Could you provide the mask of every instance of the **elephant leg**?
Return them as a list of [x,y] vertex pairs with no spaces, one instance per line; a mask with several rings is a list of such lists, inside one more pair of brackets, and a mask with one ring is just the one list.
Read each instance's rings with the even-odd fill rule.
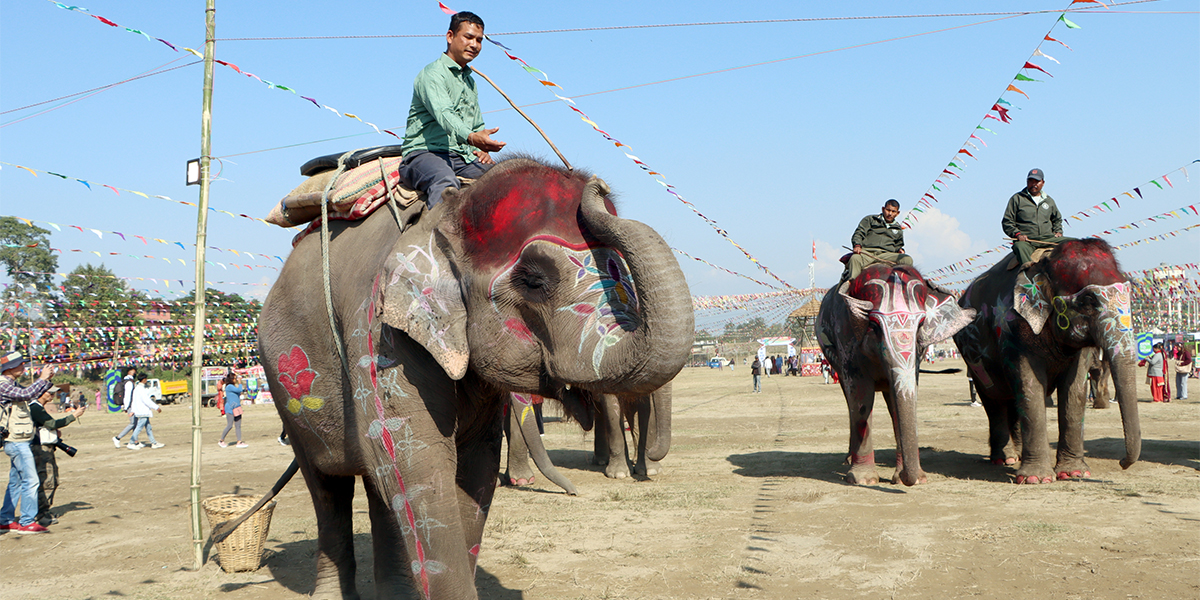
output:
[[1088,376],[1087,368],[1078,356],[1059,377],[1057,391],[1059,402],[1058,410],[1059,440],[1057,450],[1057,459],[1054,471],[1059,480],[1080,477],[1090,477],[1091,473],[1085,461],[1082,433]]
[[[499,420],[492,418],[493,428],[459,446],[458,451],[459,462],[457,475],[459,511],[472,572],[476,569],[484,528],[495,490],[494,482],[499,471],[500,455],[500,442]],[[521,437],[519,431],[515,437]]]
[[849,459],[851,467],[846,477],[846,482],[854,484],[875,484],[880,481],[876,470],[870,424],[875,394],[875,385],[873,380],[860,376],[848,376],[842,375],[840,382],[848,406],[850,426]]
[[[395,516],[378,483],[372,474],[363,478],[368,500],[374,563],[373,570],[377,598],[383,598],[402,590],[412,590],[412,580],[409,572],[395,566],[409,564],[403,540],[395,526]],[[408,596],[416,596],[415,591],[411,591]]]
[[1012,382],[1012,388],[1017,391],[1016,395],[1021,441],[1021,464],[1016,473],[1016,482],[1032,484],[1054,482],[1053,466],[1050,460],[1050,449],[1047,436],[1046,408],[1044,403],[1048,388],[1046,380],[1047,375],[1044,365],[1031,363],[1029,355],[1019,353],[1012,357],[1016,366],[1015,373],[1020,380]]
[[652,410],[652,404],[650,396],[642,396],[632,406],[627,418],[631,424],[631,432],[636,450],[636,457],[634,463],[634,474],[649,476],[661,474],[661,462],[647,459],[646,452],[652,432],[656,430],[654,422],[655,416]]
[[[529,449],[526,441],[520,430],[521,426],[520,422],[524,409],[529,404],[522,404],[509,393],[508,414],[506,424],[505,433],[508,443],[507,464],[503,482],[509,485],[524,486],[534,482],[535,476],[529,464]],[[528,418],[533,418],[531,413]]]
[[[881,392],[885,401],[893,427],[894,438],[897,442],[896,447],[896,458],[895,471],[891,482],[898,485],[902,483],[901,473],[904,469],[904,456],[900,442],[903,438],[901,433],[898,409],[892,390],[886,389]],[[918,483],[927,483],[927,477],[924,471],[920,469],[918,465],[915,478]]]
[[988,418],[989,428],[989,460],[992,464],[1002,466],[1016,464],[1019,451],[1015,444],[1019,441],[1019,435],[1015,426],[1015,411],[1010,409],[1009,401],[997,397],[993,394],[989,394],[982,389],[978,389],[980,397]]
[[[605,474],[607,478],[618,479],[631,477],[627,456],[626,439],[624,433],[623,417],[621,404],[617,396],[605,393],[602,397],[603,407],[603,413],[597,421],[605,421],[605,434],[607,450]],[[596,432],[598,438],[600,433]]]
[[303,459],[301,452],[297,452],[297,458],[312,498],[317,519],[318,537],[317,565],[314,598],[359,598],[355,585],[356,567],[353,544],[352,505],[355,484],[353,476],[330,476],[318,472]]

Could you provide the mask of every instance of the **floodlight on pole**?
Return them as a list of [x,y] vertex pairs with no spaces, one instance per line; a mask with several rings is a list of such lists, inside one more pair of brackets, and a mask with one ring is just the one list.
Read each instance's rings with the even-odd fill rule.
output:
[[187,161],[186,167],[186,185],[198,185],[201,180],[201,159],[198,158]]

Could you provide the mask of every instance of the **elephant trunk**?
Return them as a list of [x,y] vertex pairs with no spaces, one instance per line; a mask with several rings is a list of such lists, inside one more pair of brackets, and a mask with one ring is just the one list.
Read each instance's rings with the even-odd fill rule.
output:
[[[573,496],[578,495],[576,490],[571,481],[560,473],[550,459],[538,431],[535,417],[531,408],[526,414],[523,406],[517,402],[512,402],[510,418],[515,421],[531,457],[539,471],[549,480],[560,487],[569,495]],[[522,411],[519,415],[518,410]]]
[[1115,395],[1121,414],[1125,441],[1126,455],[1119,463],[1126,470],[1140,458],[1141,442],[1140,420],[1136,392],[1136,364],[1128,352],[1115,352],[1110,348],[1106,348],[1103,353],[1111,366],[1113,379],[1115,386]]
[[646,458],[651,461],[660,461],[667,455],[671,442],[671,426],[672,392],[671,384],[667,384],[651,395],[651,411],[652,435],[649,439],[650,443],[646,449]]
[[916,409],[917,394],[915,386],[916,363],[890,368],[889,384],[893,400],[892,417],[897,449],[896,454],[896,477],[907,486],[926,482],[926,476],[920,464]]
[[638,298],[638,326],[606,352],[598,367],[599,380],[587,382],[587,387],[608,393],[627,394],[649,394],[666,384],[677,375],[689,355],[694,333],[694,317],[690,293],[682,270],[666,242],[650,227],[640,222],[618,218],[605,210],[604,197],[610,192],[606,183],[594,177],[583,190],[580,213],[584,225],[596,239],[620,252],[628,265]]

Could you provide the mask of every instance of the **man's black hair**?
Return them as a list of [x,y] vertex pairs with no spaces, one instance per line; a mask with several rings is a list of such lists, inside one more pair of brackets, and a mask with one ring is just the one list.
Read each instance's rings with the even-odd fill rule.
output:
[[885,206],[893,206],[898,209],[900,208],[900,205],[898,201],[894,199],[890,199],[885,202]]
[[462,23],[472,23],[478,25],[481,30],[485,28],[483,20],[477,15],[468,11],[460,11],[451,16],[449,28],[450,32],[457,32]]

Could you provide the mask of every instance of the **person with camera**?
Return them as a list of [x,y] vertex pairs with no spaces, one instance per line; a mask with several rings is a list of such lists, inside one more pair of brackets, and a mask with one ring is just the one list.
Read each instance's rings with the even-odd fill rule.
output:
[[241,422],[243,411],[241,404],[241,396],[245,393],[245,389],[241,384],[241,380],[237,373],[230,370],[222,381],[222,385],[224,393],[224,406],[227,424],[218,441],[218,446],[224,448],[228,446],[225,439],[231,429],[236,428],[237,448],[247,448],[248,444],[244,443],[242,439]]
[[37,432],[31,445],[32,452],[39,481],[39,488],[37,494],[38,512],[35,518],[36,522],[44,528],[59,522],[50,511],[59,482],[59,471],[56,459],[56,449],[61,449],[73,458],[78,450],[63,443],[58,432],[64,427],[78,420],[86,410],[86,406],[75,409],[62,418],[54,419],[45,409],[46,404],[54,401],[54,396],[59,388],[53,387],[41,396],[37,402],[30,403],[30,413]]
[[[0,513],[0,532],[15,531],[20,534],[36,534],[48,532],[46,528],[35,521],[39,483],[31,446],[36,432],[31,414],[30,405],[50,388],[53,369],[49,364],[42,368],[38,379],[28,387],[23,386],[17,381],[25,372],[25,359],[18,350],[0,356],[0,436],[5,454],[10,457],[11,465],[8,483]],[[14,519],[18,503],[21,509],[20,522]]]
[[161,407],[154,402],[146,383],[147,375],[143,373],[139,373],[136,380],[137,382],[132,391],[132,401],[130,410],[137,420],[137,424],[128,447],[132,449],[140,449],[146,446],[138,442],[139,435],[144,428],[147,435],[152,449],[158,449],[165,445],[155,440],[150,421],[155,412],[161,413]]

